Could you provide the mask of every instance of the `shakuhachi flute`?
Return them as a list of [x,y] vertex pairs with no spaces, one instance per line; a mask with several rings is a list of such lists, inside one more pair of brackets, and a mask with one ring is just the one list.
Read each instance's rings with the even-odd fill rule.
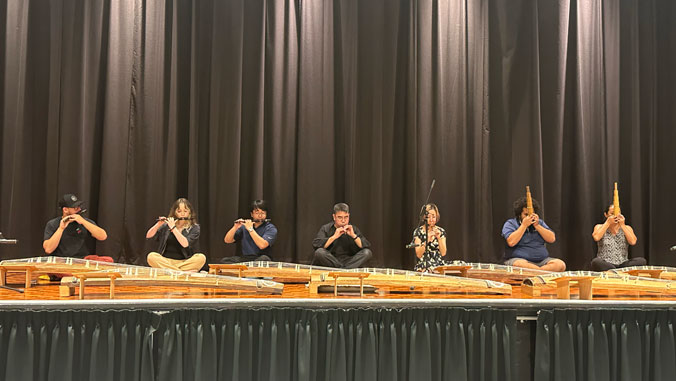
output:
[[526,186],[526,192],[527,206],[527,210],[529,215],[534,214],[534,212],[533,203],[529,186]]
[[617,182],[615,182],[614,185],[614,189],[613,204],[614,208],[613,215],[616,217],[620,215],[621,213],[619,199],[619,193],[617,187]]

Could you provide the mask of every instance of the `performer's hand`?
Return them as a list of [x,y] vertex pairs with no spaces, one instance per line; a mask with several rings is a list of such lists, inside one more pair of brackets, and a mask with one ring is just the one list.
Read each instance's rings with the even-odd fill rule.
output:
[[70,216],[73,219],[71,220],[80,224],[82,224],[84,222],[84,218],[79,214],[74,214]]
[[532,223],[534,226],[538,226],[539,224],[539,216],[536,214],[534,213],[529,216],[531,219]]
[[521,222],[521,225],[527,228],[527,227],[531,226],[533,222],[532,215],[528,215],[528,216],[524,218]]
[[172,217],[170,217],[166,219],[167,223],[167,224],[170,230],[174,228],[175,228],[176,220]]
[[341,228],[336,228],[336,229],[332,237],[334,238],[334,240],[338,238],[342,235],[345,234],[345,228],[343,227],[339,227]]
[[433,242],[436,238],[438,241],[439,237],[439,232],[436,227],[429,229],[427,238],[427,242]]
[[355,232],[354,234],[354,230],[352,226],[353,225],[346,225],[344,228],[346,235],[347,233],[350,237],[355,238],[356,236]]
[[621,214],[616,217],[615,218],[616,223],[619,223],[621,227],[625,225],[625,217]]
[[61,229],[65,229],[70,223],[74,221],[74,220],[71,214],[67,216],[63,217],[60,222],[60,227]]
[[611,214],[607,217],[607,221],[606,221],[608,225],[613,225],[611,224],[617,223],[617,221],[616,217],[612,214]]
[[248,230],[252,229],[254,224],[252,220],[250,219],[246,219],[243,224],[247,230]]

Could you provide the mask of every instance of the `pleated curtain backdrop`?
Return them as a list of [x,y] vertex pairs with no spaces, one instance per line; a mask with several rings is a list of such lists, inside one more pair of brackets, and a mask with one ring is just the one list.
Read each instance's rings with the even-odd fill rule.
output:
[[676,310],[654,310],[646,308],[627,310],[608,309],[592,310],[571,310],[557,309],[540,311],[537,324],[534,367],[534,380],[597,380],[602,381],[671,380],[676,379],[676,338],[674,327],[676,320]]
[[676,265],[676,258],[666,251],[674,242],[670,201],[676,189],[672,168],[675,156],[676,88],[676,2],[655,0],[559,0],[555,1],[499,0],[331,0],[263,0],[65,1],[11,0],[0,2],[0,231],[21,243],[0,248],[2,258],[40,256],[44,223],[55,215],[58,196],[73,191],[86,201],[90,216],[109,232],[96,251],[124,263],[145,264],[145,255],[156,247],[143,234],[179,195],[188,197],[196,207],[202,228],[201,247],[212,263],[237,251],[223,242],[224,235],[253,199],[266,198],[271,204],[270,217],[280,230],[272,253],[274,260],[310,263],[311,242],[319,227],[330,220],[334,202],[349,202],[352,220],[373,243],[373,267],[412,268],[416,258],[404,248],[417,224],[417,215],[433,179],[437,180],[431,200],[440,206],[440,225],[449,232],[449,259],[498,263],[504,247],[500,226],[512,215],[511,204],[529,185],[543,206],[543,219],[557,232],[557,242],[549,247],[551,254],[565,260],[572,269],[586,268],[595,251],[590,234],[612,196],[612,182],[619,182],[623,212],[639,237],[631,252],[655,264]]
[[515,370],[512,362],[515,355],[514,337],[516,326],[515,311],[506,310],[449,308],[399,309],[340,309],[270,308],[268,309],[180,310],[160,312],[142,311],[58,311],[42,312],[4,311],[0,316],[0,377],[9,380],[181,380],[412,380],[513,380]]

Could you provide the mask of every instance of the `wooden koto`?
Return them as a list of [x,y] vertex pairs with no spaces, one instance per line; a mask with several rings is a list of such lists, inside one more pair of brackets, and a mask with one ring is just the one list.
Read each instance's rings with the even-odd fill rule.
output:
[[268,280],[250,279],[241,279],[213,274],[193,273],[163,269],[86,260],[82,259],[57,257],[53,256],[4,261],[0,262],[0,277],[6,284],[6,276],[8,271],[17,272],[25,272],[25,281],[27,289],[31,285],[33,275],[42,274],[73,275],[64,277],[61,282],[60,292],[61,296],[72,296],[76,287],[80,292],[80,298],[84,297],[85,287],[89,285],[110,286],[110,298],[114,297],[116,286],[155,286],[178,287],[192,287],[279,294],[283,292],[283,284]]
[[[356,287],[355,278],[360,279],[360,289],[364,286],[374,287],[380,292],[414,293],[423,292],[448,293],[480,293],[511,296],[512,291],[511,286],[500,282],[424,273],[404,270],[368,268],[362,268],[339,272],[339,277],[333,277],[328,273],[313,273],[310,283],[310,294],[318,293],[323,286],[342,287]],[[343,273],[350,272],[360,274],[369,273],[368,277],[346,277]]]
[[559,299],[570,299],[570,285],[577,286],[580,299],[592,300],[595,289],[603,289],[612,291],[645,292],[660,295],[676,295],[676,283],[670,280],[639,277],[622,273],[579,271],[571,271],[567,272],[556,273],[525,279],[521,288],[521,293],[534,297],[540,297],[545,292],[554,290]]

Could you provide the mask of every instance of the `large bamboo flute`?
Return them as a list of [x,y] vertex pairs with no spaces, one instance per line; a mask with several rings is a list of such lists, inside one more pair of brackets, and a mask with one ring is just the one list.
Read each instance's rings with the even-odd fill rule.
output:
[[621,213],[619,199],[619,193],[617,187],[617,182],[615,182],[614,185],[614,189],[613,204],[614,208],[613,215],[616,217],[620,215]]
[[529,186],[526,186],[526,192],[527,206],[527,210],[529,215],[534,214],[534,212],[533,203]]

